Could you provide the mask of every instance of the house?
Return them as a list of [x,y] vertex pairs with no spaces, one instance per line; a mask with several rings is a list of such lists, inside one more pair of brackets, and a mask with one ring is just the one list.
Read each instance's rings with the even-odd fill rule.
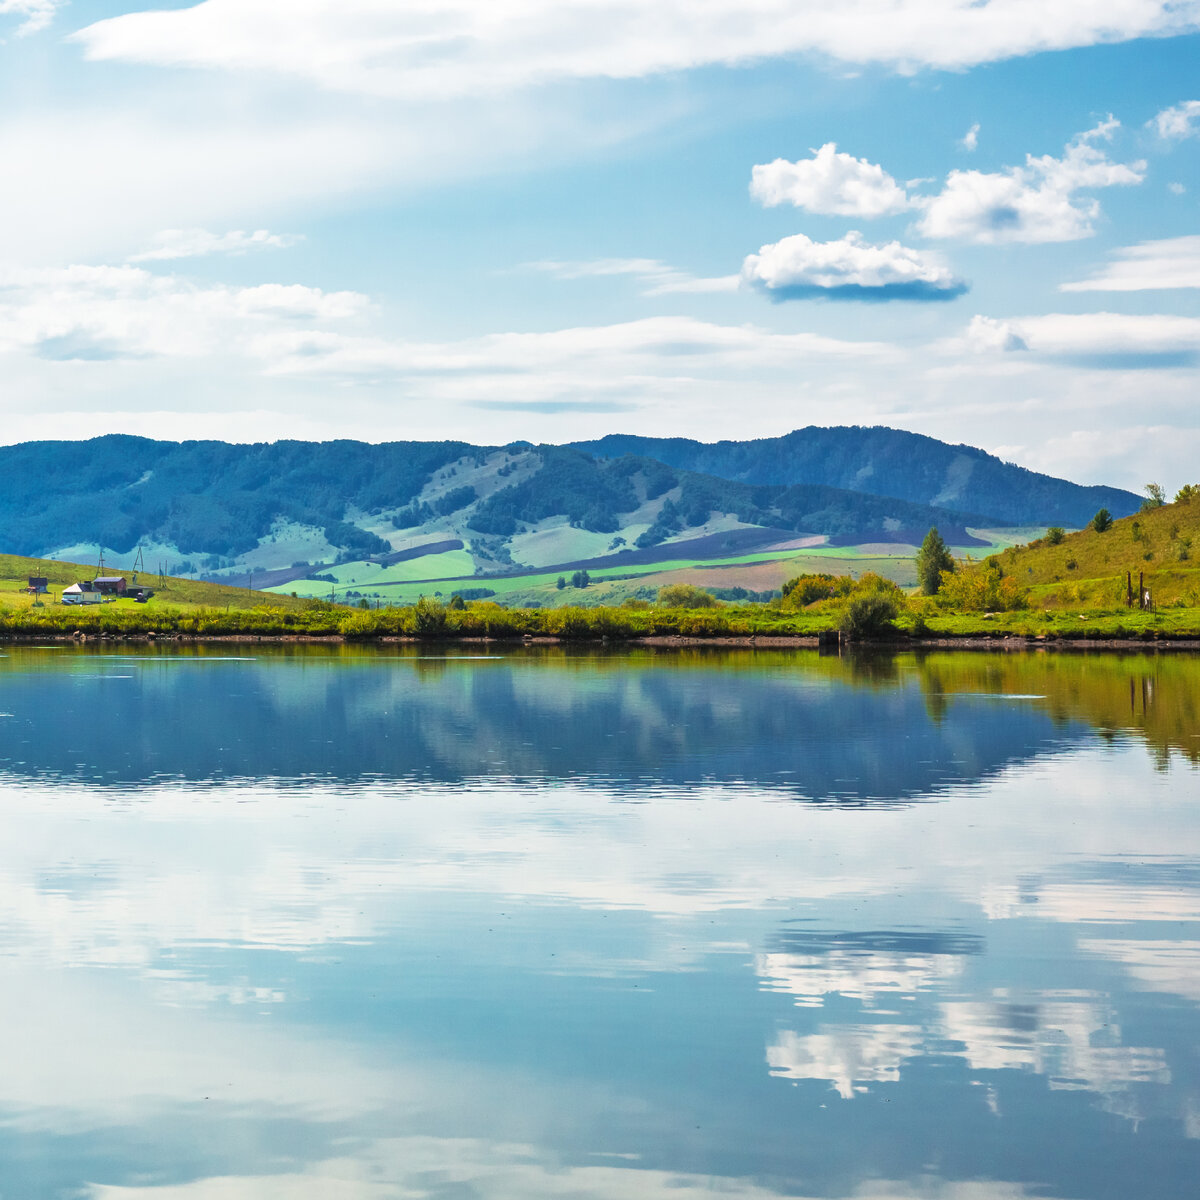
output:
[[102,603],[104,599],[103,594],[94,588],[90,580],[73,584],[63,590],[61,603],[69,605],[96,604]]
[[123,577],[97,577],[91,582],[94,589],[104,595],[119,596],[124,596],[127,590],[127,580]]
[[48,593],[49,581],[48,577],[32,576],[28,576],[28,585],[24,591],[29,594],[34,596]]

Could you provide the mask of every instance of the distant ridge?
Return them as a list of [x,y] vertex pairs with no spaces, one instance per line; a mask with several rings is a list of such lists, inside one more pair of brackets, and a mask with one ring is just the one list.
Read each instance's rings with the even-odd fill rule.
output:
[[613,434],[595,440],[570,443],[573,447],[605,459],[630,454],[654,458],[672,467],[758,485],[825,485],[968,512],[991,514],[995,519],[1017,525],[1058,524],[1081,527],[1103,506],[1119,517],[1136,512],[1142,497],[1113,487],[1080,485],[1010,464],[980,449],[964,445],[951,445],[927,436],[880,426],[809,427],[779,437],[709,443],[683,438],[661,438]]
[[432,578],[506,574],[514,569],[641,559],[670,559],[685,551],[733,557],[736,549],[797,535],[818,537],[832,545],[913,544],[935,523],[954,546],[980,545],[969,530],[1016,526],[1083,526],[1101,506],[1118,516],[1136,511],[1141,498],[1115,488],[1085,487],[1007,464],[980,450],[885,428],[808,428],[778,438],[714,443],[617,435],[571,445],[478,446],[463,442],[168,442],[124,435],[0,446],[0,552],[86,560],[103,547],[111,562],[144,549],[146,565],[180,575],[246,573],[246,583],[329,577],[319,567],[368,560],[374,573],[420,559]]

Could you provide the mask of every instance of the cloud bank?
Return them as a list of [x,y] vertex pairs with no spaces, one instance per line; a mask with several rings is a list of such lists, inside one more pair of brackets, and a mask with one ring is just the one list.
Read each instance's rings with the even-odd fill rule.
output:
[[965,342],[978,353],[1027,352],[1044,355],[1075,365],[1097,369],[1134,369],[1191,368],[1200,363],[1200,318],[1161,314],[1128,314],[1097,312],[1081,314],[1057,313],[1001,320],[976,315],[968,328]]
[[927,68],[955,69],[1039,52],[1200,30],[1200,0],[1118,0],[1101,6],[1092,0],[1059,0],[1049,5],[1020,0],[841,0],[757,0],[749,5],[731,0],[658,0],[653,4],[630,4],[615,0],[417,0],[401,5],[384,0],[312,0],[284,5],[275,0],[205,0],[184,9],[133,12],[94,23],[74,35],[90,59],[287,74],[330,89],[430,98],[492,92],[568,78],[633,78],[715,64],[737,65],[806,52],[850,64],[880,64],[905,73]]
[[1113,251],[1111,262],[1089,278],[1060,285],[1059,290],[1064,292],[1129,291],[1200,288],[1200,235],[1190,235],[1182,237],[1152,240]]

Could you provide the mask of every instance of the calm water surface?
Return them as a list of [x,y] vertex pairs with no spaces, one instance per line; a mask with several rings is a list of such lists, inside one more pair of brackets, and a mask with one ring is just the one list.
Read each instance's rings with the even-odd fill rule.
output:
[[1200,658],[956,654],[840,659],[804,653],[438,654],[364,649],[120,652],[28,647],[0,656],[0,1196],[5,1200],[576,1200],[815,1197],[1017,1200],[1024,1197],[1195,1198],[1200,1181]]

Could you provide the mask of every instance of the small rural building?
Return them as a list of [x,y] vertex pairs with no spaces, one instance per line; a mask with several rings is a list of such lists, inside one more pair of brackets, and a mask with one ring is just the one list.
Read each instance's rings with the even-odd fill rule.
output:
[[97,577],[92,582],[92,587],[103,595],[124,596],[127,590],[127,580],[123,577]]
[[47,594],[49,586],[49,581],[48,577],[33,576],[28,576],[28,585],[24,591],[32,595]]
[[94,588],[91,581],[76,583],[64,589],[62,595],[62,603],[67,605],[96,604],[102,603],[104,599],[103,594]]

